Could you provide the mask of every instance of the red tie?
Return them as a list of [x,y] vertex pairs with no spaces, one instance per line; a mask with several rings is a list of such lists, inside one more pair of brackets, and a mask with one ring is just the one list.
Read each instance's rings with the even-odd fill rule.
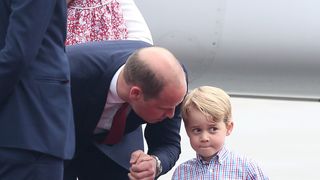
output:
[[123,103],[119,109],[117,111],[113,119],[112,126],[107,136],[102,142],[102,143],[107,144],[115,144],[119,142],[122,138],[124,133],[125,127],[129,104],[127,103]]

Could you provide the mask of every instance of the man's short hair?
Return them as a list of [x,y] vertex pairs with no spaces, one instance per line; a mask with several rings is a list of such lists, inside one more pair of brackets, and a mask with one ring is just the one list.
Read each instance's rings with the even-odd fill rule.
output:
[[125,65],[124,70],[124,78],[126,82],[127,83],[131,85],[136,85],[140,87],[142,89],[143,93],[145,99],[157,98],[161,91],[163,90],[165,83],[162,77],[157,76],[157,75],[153,69],[147,64],[145,60],[140,59],[139,53],[141,49],[140,50],[136,50],[133,54],[130,55]]

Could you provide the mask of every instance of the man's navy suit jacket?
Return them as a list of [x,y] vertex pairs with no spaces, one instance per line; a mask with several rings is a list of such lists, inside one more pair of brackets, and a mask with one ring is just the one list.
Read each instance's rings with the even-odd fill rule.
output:
[[4,147],[24,149],[37,151],[52,155],[61,158],[70,158],[73,156],[75,147],[75,137],[71,98],[70,81],[70,70],[64,46],[66,31],[66,0],[51,0],[47,1],[43,0],[1,0],[0,3],[0,147]]
[[[73,103],[76,128],[76,152],[81,150],[88,143],[93,143],[93,132],[101,116],[106,100],[111,80],[116,72],[126,61],[129,56],[137,49],[150,46],[150,45],[142,41],[119,40],[121,41],[110,41],[86,43],[67,47],[67,53],[69,58],[71,70],[72,98]],[[179,133],[181,123],[180,108],[178,107],[173,119],[168,119],[156,124],[147,124],[145,130],[145,136],[148,147],[148,153],[158,156],[162,163],[164,173],[172,168],[180,155],[180,137]],[[141,144],[142,140],[142,136],[134,130],[146,123],[131,110],[127,118],[126,131],[127,135],[121,143],[112,146],[106,145],[96,144],[100,150],[123,167],[128,168],[129,164],[129,159],[132,151],[144,148],[139,145],[134,144]]]

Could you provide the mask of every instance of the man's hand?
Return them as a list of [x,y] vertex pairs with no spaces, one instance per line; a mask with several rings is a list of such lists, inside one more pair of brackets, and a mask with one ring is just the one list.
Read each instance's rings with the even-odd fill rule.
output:
[[130,165],[131,163],[130,172],[128,175],[130,180],[151,180],[155,179],[156,171],[156,160],[151,156],[147,154],[140,150],[137,150],[131,154]]

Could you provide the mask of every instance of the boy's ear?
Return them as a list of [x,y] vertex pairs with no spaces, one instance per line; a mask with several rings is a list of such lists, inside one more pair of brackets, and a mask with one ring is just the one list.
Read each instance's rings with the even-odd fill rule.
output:
[[229,136],[231,133],[233,129],[233,125],[234,125],[233,121],[231,121],[227,123],[227,128],[226,126],[227,130],[227,134],[225,135]]

